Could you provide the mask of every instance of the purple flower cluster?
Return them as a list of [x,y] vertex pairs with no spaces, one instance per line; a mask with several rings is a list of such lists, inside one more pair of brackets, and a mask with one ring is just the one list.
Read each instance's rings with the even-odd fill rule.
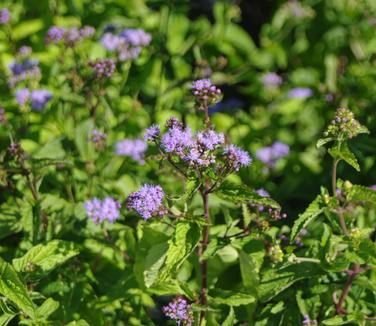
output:
[[154,141],[158,138],[160,134],[160,130],[159,126],[155,125],[152,125],[152,126],[148,128],[145,130],[144,139],[146,141]]
[[142,218],[146,220],[154,216],[163,216],[166,212],[166,211],[162,203],[165,194],[160,185],[155,186],[153,185],[146,184],[141,187],[139,191],[131,193],[126,200],[126,207],[130,210],[135,210]]
[[165,307],[163,307],[163,311],[165,315],[171,319],[176,321],[177,325],[186,326],[191,326],[193,322],[193,315],[191,306],[187,301],[187,300],[181,297],[177,297]]
[[106,144],[107,134],[96,129],[94,129],[91,134],[91,140],[95,145],[97,148],[102,149],[104,148]]
[[84,206],[86,211],[87,216],[91,218],[94,223],[99,223],[107,220],[112,223],[120,217],[120,210],[119,212],[121,206],[119,202],[115,200],[111,197],[107,197],[102,201],[97,198],[94,198],[85,202]]
[[4,9],[0,9],[0,24],[7,24],[9,22],[10,18],[10,13],[8,9],[6,8],[2,8]]
[[162,137],[161,142],[161,146],[163,150],[167,153],[173,153],[173,152],[182,157],[185,153],[185,150],[189,148],[193,145],[193,138],[191,129],[188,127],[184,128],[183,126],[177,124],[168,129],[166,133]]
[[104,34],[101,40],[102,45],[110,52],[116,52],[120,61],[123,61],[135,59],[139,56],[143,48],[149,45],[151,41],[151,35],[147,33],[141,29],[125,29],[118,35],[108,32]]
[[106,58],[102,59],[98,59],[94,61],[90,61],[89,64],[92,68],[96,76],[96,78],[100,79],[105,78],[109,78],[115,72],[116,68],[116,66],[114,60]]
[[212,83],[210,79],[199,79],[201,80],[197,80],[192,83],[192,91],[199,109],[204,109],[204,110],[208,109],[209,106],[214,104],[218,101],[221,94],[221,90],[214,85]]
[[289,151],[289,146],[281,142],[277,141],[270,146],[259,149],[256,153],[256,157],[261,161],[271,168],[274,168],[278,160],[288,155]]
[[137,161],[141,164],[144,164],[144,156],[147,149],[147,143],[144,141],[140,139],[125,139],[123,140],[118,142],[115,146],[115,151],[117,155],[122,156],[127,156]]
[[67,28],[52,26],[48,31],[46,37],[46,42],[49,43],[57,44],[61,42],[67,46],[72,47],[76,45],[79,42],[85,39],[89,38],[93,36],[95,32],[94,28],[90,26],[84,26],[83,28],[79,29],[75,27],[71,28]]
[[19,83],[26,80],[39,80],[41,76],[41,72],[39,66],[39,61],[35,60],[29,58],[32,52],[31,48],[26,46],[22,46],[19,50],[17,54],[17,59],[10,64],[9,63],[9,67],[11,74],[9,81],[9,86],[12,88],[16,86]]
[[313,91],[309,88],[299,87],[295,88],[294,88],[289,91],[287,96],[291,99],[305,99],[310,97],[313,95]]
[[277,88],[281,85],[283,81],[281,77],[277,73],[273,72],[272,72],[265,74],[262,78],[262,82],[265,88],[271,89],[276,88]]
[[238,171],[240,167],[242,167],[247,166],[251,164],[252,160],[247,152],[238,147],[238,146],[232,144],[227,146],[226,146],[224,150],[224,154],[233,170]]
[[375,191],[376,191],[376,184],[369,187],[371,188],[371,189]]
[[16,96],[16,100],[20,106],[26,105],[29,100],[31,104],[31,108],[35,110],[42,110],[46,105],[52,98],[52,94],[48,91],[43,89],[35,90],[30,91],[29,89],[25,88],[16,91],[15,98]]

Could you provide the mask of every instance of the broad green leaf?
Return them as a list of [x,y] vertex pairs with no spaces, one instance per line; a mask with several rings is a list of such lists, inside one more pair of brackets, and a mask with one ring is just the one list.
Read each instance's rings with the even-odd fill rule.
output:
[[49,316],[55,311],[57,310],[59,306],[59,302],[56,301],[51,298],[47,298],[39,308],[38,306],[37,312],[38,316],[45,319]]
[[289,265],[284,266],[278,269],[274,269],[272,268],[262,273],[262,278],[260,284],[258,288],[259,292],[259,298],[262,302],[266,302],[288,288],[293,284],[301,279],[318,277],[323,274],[322,270],[317,264],[305,262],[304,263]]
[[157,279],[160,271],[166,259],[168,247],[167,243],[160,243],[150,248],[147,255],[145,259],[144,281],[147,288],[153,285]]
[[201,229],[197,223],[180,222],[176,226],[175,232],[172,238],[168,242],[169,248],[168,248],[166,260],[164,266],[161,271],[160,276],[160,280],[165,280],[171,277],[177,271],[179,267],[184,261],[193,251],[197,246],[201,236]]
[[303,228],[307,227],[308,224],[316,217],[322,213],[324,209],[322,197],[319,194],[315,199],[308,207],[305,211],[306,212],[302,213],[294,223],[294,224],[291,231],[290,241],[293,242]]
[[322,321],[322,324],[330,326],[339,325],[353,324],[354,320],[355,322],[354,318],[349,317],[345,316],[336,316]]
[[3,205],[1,206],[0,207],[0,239],[4,238],[11,234],[17,233],[17,232],[21,231],[22,226],[20,222],[20,213],[18,208],[14,205]]
[[328,150],[331,156],[335,159],[339,159],[343,160],[353,167],[353,168],[359,172],[360,171],[360,167],[356,157],[355,156],[350,150],[345,142],[344,144],[342,144],[341,148],[333,147]]
[[255,191],[251,189],[244,185],[239,185],[232,183],[226,180],[215,192],[218,196],[222,198],[236,203],[240,203],[249,202],[255,204],[263,205],[278,209],[280,208],[279,204],[270,198],[261,196]]
[[[256,300],[254,296],[248,294],[236,292],[221,290],[217,290],[219,291],[212,291],[215,292],[210,294],[212,295],[208,298],[214,304],[221,304],[238,307],[236,306],[246,305],[255,302]],[[214,294],[216,295],[212,296]]]
[[318,148],[322,147],[324,145],[334,140],[333,138],[329,137],[327,138],[322,138],[317,141],[316,146]]
[[18,40],[25,38],[31,35],[36,33],[42,29],[44,25],[43,26],[43,21],[40,19],[35,19],[31,20],[25,20],[23,21],[14,28],[12,32],[12,38],[17,41]]
[[65,154],[65,152],[63,148],[61,143],[61,139],[60,138],[51,141],[47,143],[35,153],[34,153],[33,157],[37,159],[47,158],[52,159],[59,159],[64,158]]
[[72,242],[68,242],[60,240],[54,240],[45,244],[40,244],[33,247],[22,257],[20,258],[13,259],[13,265],[16,271],[21,272],[32,272],[35,276],[39,277],[44,276],[50,272],[57,267],[61,265],[71,258],[75,256],[79,253]]
[[74,140],[82,160],[89,160],[95,157],[95,152],[93,147],[90,141],[89,142],[90,132],[94,129],[94,125],[93,120],[89,119],[81,123],[76,127],[75,136]]
[[0,293],[5,297],[14,303],[31,318],[35,318],[36,314],[35,307],[28,293],[25,285],[20,279],[17,274],[17,273],[11,265],[0,258]]
[[229,314],[228,315],[224,321],[223,320],[222,326],[233,326],[235,322],[235,314],[232,306],[230,306]]
[[4,326],[8,325],[11,320],[17,315],[13,314],[10,314],[6,313],[0,316],[0,326]]
[[376,204],[376,191],[370,188],[364,186],[358,185],[353,185],[350,189],[347,194],[347,198],[348,200],[359,201],[370,202],[368,203]]

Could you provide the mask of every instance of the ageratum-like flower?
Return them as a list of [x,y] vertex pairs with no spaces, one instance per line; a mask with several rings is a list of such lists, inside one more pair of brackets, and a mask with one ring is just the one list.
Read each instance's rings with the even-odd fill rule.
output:
[[10,13],[8,9],[6,8],[2,8],[4,9],[0,9],[0,24],[7,24],[10,20]]
[[161,146],[163,150],[167,153],[175,153],[181,157],[183,157],[186,149],[191,147],[193,145],[192,130],[188,127],[184,127],[180,125],[176,124],[171,127],[167,131],[162,137],[161,142]]
[[35,90],[31,91],[30,95],[31,105],[32,109],[37,110],[43,110],[46,105],[52,98],[52,93],[47,90],[41,89],[39,90]]
[[102,201],[97,198],[94,198],[85,202],[84,206],[86,211],[87,216],[91,218],[94,223],[98,223],[102,222],[106,220],[112,223],[120,217],[120,213],[119,211],[120,207],[120,203],[111,197],[107,197]]
[[237,171],[242,167],[247,166],[251,164],[252,160],[248,153],[234,144],[233,144],[226,146],[224,149],[224,156],[225,156],[230,167],[236,171]]
[[159,126],[155,125],[152,125],[152,126],[146,129],[144,135],[144,140],[147,141],[154,141],[158,138],[160,134],[160,130]]
[[163,205],[163,201],[165,194],[160,185],[154,185],[144,184],[139,191],[131,193],[126,200],[126,206],[129,210],[133,210],[137,212],[144,220],[146,220],[154,216],[162,216],[167,212]]
[[193,314],[191,306],[187,301],[187,300],[181,297],[177,297],[165,307],[163,307],[163,311],[165,315],[171,319],[176,321],[177,325],[186,326],[191,326],[193,322]]
[[274,72],[272,72],[265,74],[262,78],[262,82],[265,88],[271,89],[274,88],[278,88],[282,83],[282,78],[278,74]]
[[90,26],[84,26],[83,28],[79,29],[75,27],[71,28],[65,28],[53,26],[48,30],[46,37],[46,42],[49,43],[57,44],[61,42],[65,45],[71,47],[75,46],[76,44],[85,39],[89,38],[93,36],[95,32],[94,28]]
[[290,90],[287,96],[292,99],[305,99],[310,97],[313,95],[313,91],[310,88],[298,87]]
[[104,78],[108,78],[113,75],[116,69],[116,66],[114,60],[106,58],[102,59],[98,59],[94,61],[90,61],[89,64],[92,68],[96,76],[96,78],[100,79]]
[[270,146],[259,149],[256,153],[256,155],[257,159],[264,163],[270,168],[274,168],[277,162],[284,157],[288,155],[289,151],[289,146],[281,142],[277,141]]
[[197,80],[192,83],[192,91],[199,109],[204,109],[206,110],[209,106],[214,104],[218,101],[221,94],[221,90],[214,85],[212,83],[210,79],[199,79],[201,80]]
[[91,134],[91,140],[99,150],[104,148],[106,144],[107,134],[96,129],[94,129]]
[[122,156],[126,156],[130,157],[141,164],[144,164],[144,156],[147,149],[147,144],[144,140],[140,139],[134,139],[136,140],[129,139],[125,139],[123,140],[118,142],[115,146],[115,151],[117,155]]

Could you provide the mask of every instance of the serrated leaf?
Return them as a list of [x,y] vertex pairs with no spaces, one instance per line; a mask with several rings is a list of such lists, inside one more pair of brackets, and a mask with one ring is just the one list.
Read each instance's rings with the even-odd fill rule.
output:
[[159,277],[161,281],[169,278],[174,275],[174,274],[181,265],[197,246],[201,236],[201,230],[200,226],[196,223],[189,223],[184,221],[177,224],[174,235],[168,242],[168,248],[166,260],[164,266],[161,270]]
[[322,270],[317,264],[305,262],[300,264],[288,265],[284,266],[278,269],[274,269],[272,268],[264,272],[263,272],[259,287],[258,286],[259,294],[259,298],[262,302],[266,302],[273,298],[277,295],[282,292],[288,288],[293,284],[301,279],[319,277],[323,272]]
[[59,302],[56,301],[51,298],[47,298],[39,308],[38,306],[37,312],[38,316],[43,318],[45,319],[49,316],[55,311],[57,310],[59,306]]
[[168,245],[165,243],[160,243],[150,248],[145,258],[145,263],[144,278],[145,286],[148,287],[152,286],[158,278],[159,272],[165,262],[168,248]]
[[349,190],[347,194],[347,198],[348,200],[359,201],[370,202],[368,203],[376,204],[376,191],[370,188],[364,186],[358,185],[353,185]]
[[226,180],[215,192],[218,196],[226,200],[237,203],[242,203],[249,202],[255,204],[267,206],[278,209],[280,209],[280,205],[272,199],[267,197],[262,197],[255,191],[248,187],[244,185],[239,185],[232,183]]
[[21,272],[32,272],[32,274],[38,277],[45,276],[50,272],[57,267],[61,265],[71,258],[75,256],[79,253],[72,242],[68,242],[60,240],[54,240],[46,244],[40,244],[33,247],[22,257],[20,258],[13,259],[12,263],[16,271]]
[[308,224],[316,217],[321,214],[324,210],[322,197],[319,194],[315,199],[308,207],[305,211],[305,212],[301,214],[295,222],[292,228],[290,237],[290,241],[293,242],[303,228],[307,227]]
[[229,291],[221,290],[217,290],[219,291],[213,291],[214,296],[210,296],[209,299],[213,304],[222,304],[231,306],[235,307],[252,303],[256,301],[255,297],[251,295],[243,293],[236,293]]
[[335,159],[339,159],[343,160],[353,167],[353,168],[359,172],[360,171],[360,167],[356,157],[355,156],[350,150],[345,142],[344,144],[342,144],[341,148],[333,147],[328,150],[329,154]]
[[5,297],[14,303],[31,318],[35,318],[36,313],[34,305],[27,291],[25,284],[21,281],[13,267],[9,263],[5,262],[1,257],[0,260],[0,293]]
[[318,148],[322,147],[324,145],[334,140],[333,138],[329,137],[327,138],[322,138],[317,141],[316,146]]

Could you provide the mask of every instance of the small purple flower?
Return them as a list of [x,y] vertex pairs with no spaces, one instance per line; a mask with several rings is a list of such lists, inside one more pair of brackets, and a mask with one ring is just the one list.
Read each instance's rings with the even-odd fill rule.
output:
[[276,142],[270,146],[259,149],[256,153],[256,155],[257,159],[261,161],[271,168],[274,168],[278,160],[288,155],[289,151],[289,146],[281,142],[276,141],[278,142]]
[[219,145],[225,144],[224,143],[225,139],[223,133],[217,133],[213,130],[210,130],[206,131],[197,133],[197,143],[205,150],[213,150]]
[[107,197],[102,201],[97,198],[94,198],[91,200],[86,201],[84,205],[87,215],[92,219],[94,223],[99,223],[103,221],[107,220],[112,223],[121,216],[119,210],[121,206],[119,202],[110,197]]
[[309,88],[298,87],[290,90],[287,96],[291,99],[295,98],[300,99],[305,99],[312,96],[313,95],[313,91]]
[[93,36],[95,32],[95,28],[91,26],[86,26],[82,27],[79,31],[81,37],[84,38],[89,38]]
[[0,9],[0,24],[7,24],[9,22],[10,18],[10,13],[8,9],[6,8],[2,8],[4,9]]
[[210,79],[201,79],[193,82],[192,83],[192,91],[198,105],[199,109],[205,109],[205,110],[211,105],[212,105],[218,101],[221,94],[221,90],[214,85],[212,83]]
[[176,321],[178,326],[191,326],[193,322],[193,314],[191,306],[187,301],[187,300],[181,297],[177,297],[165,307],[163,307],[163,311],[165,315],[171,319]]
[[116,66],[114,60],[105,58],[103,59],[98,59],[94,61],[89,62],[89,64],[92,68],[95,73],[96,77],[100,79],[103,78],[109,78],[115,72],[116,68]]
[[265,74],[262,78],[262,82],[265,88],[275,88],[279,87],[282,83],[282,79],[278,74],[274,72],[272,72]]
[[256,189],[257,194],[258,194],[263,197],[270,197],[270,195],[265,189],[261,188],[257,190]]
[[66,30],[63,28],[55,26],[51,26],[47,32],[46,41],[48,43],[52,43],[56,44],[62,40],[64,36]]
[[375,191],[376,191],[376,184],[369,187],[371,188],[371,189]]
[[151,41],[151,35],[145,32],[144,30],[140,29],[125,29],[120,33],[120,37],[123,37],[126,41],[126,42],[134,47],[143,47],[149,45]]
[[24,106],[26,104],[30,97],[30,92],[27,88],[23,88],[16,91],[15,95],[17,103],[21,106]]
[[130,139],[126,139],[121,141],[120,141],[116,144],[116,148],[115,151],[117,155],[123,156],[127,156],[137,161],[141,164],[144,164],[144,156],[147,149],[147,143],[144,141],[140,139],[136,139],[134,140]]
[[165,152],[169,153],[176,152],[180,156],[184,155],[184,150],[192,146],[193,144],[192,133],[190,128],[184,128],[179,125],[170,128],[163,136],[161,140],[161,146]]
[[146,220],[154,216],[163,216],[166,211],[162,204],[165,193],[159,185],[155,186],[154,185],[144,184],[139,191],[131,193],[126,200],[126,207],[130,210],[135,210],[142,218]]
[[120,42],[120,37],[111,33],[105,33],[102,37],[101,39],[101,43],[107,50],[111,52],[117,50],[119,46]]
[[144,139],[146,141],[155,141],[158,137],[160,134],[160,130],[159,126],[155,125],[152,125],[152,126],[148,128],[145,130]]
[[231,144],[231,145],[226,146],[224,150],[224,155],[227,159],[230,166],[232,168],[236,171],[238,171],[240,167],[247,166],[251,164],[252,160],[247,152],[243,150],[235,145]]
[[29,46],[21,46],[18,51],[18,55],[21,57],[27,57],[31,55],[32,53],[32,48]]
[[32,109],[39,110],[43,109],[46,105],[52,98],[52,93],[46,90],[42,89],[38,90],[33,90],[30,95],[31,101],[31,105]]
[[91,134],[91,140],[99,150],[104,148],[106,144],[107,134],[96,129],[94,129]]
[[9,68],[11,71],[13,75],[19,75],[28,71],[29,71],[38,66],[39,62],[36,60],[27,59],[22,62],[19,62],[15,61],[10,64],[9,63]]

